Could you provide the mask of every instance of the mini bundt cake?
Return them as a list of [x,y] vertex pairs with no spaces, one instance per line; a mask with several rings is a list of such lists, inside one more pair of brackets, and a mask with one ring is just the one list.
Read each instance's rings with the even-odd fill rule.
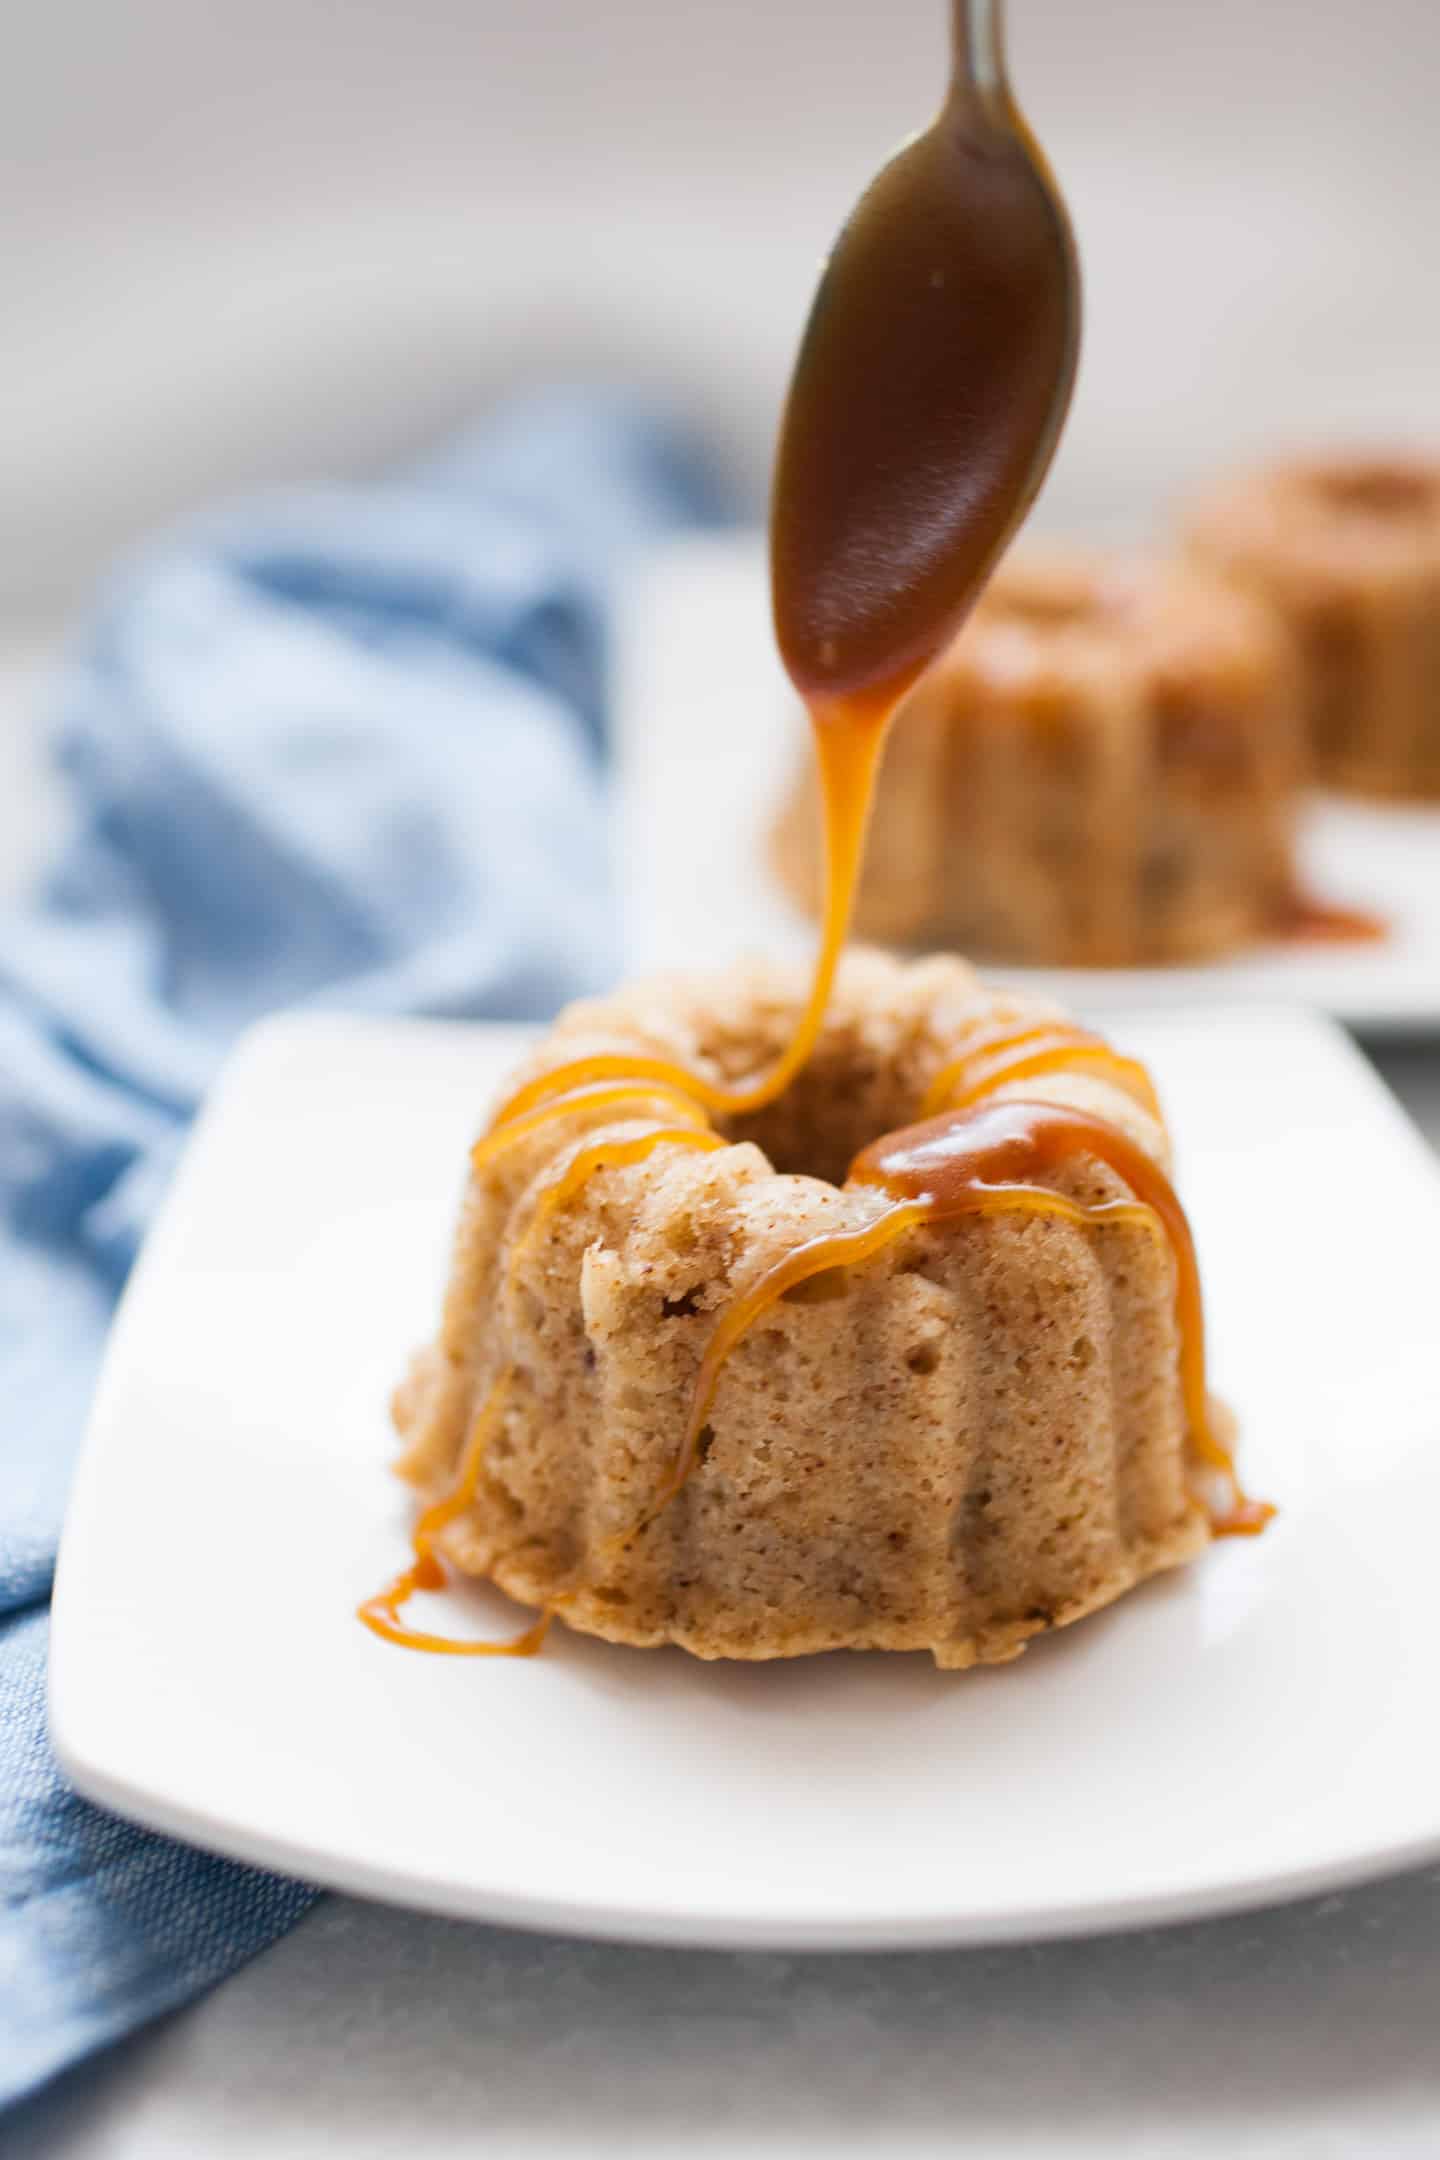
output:
[[1188,531],[1193,554],[1274,606],[1294,633],[1301,658],[1305,709],[1318,775],[1326,784],[1368,795],[1440,799],[1440,458],[1351,456],[1276,463],[1245,475],[1217,491],[1190,519]]
[[[1212,1535],[1186,1372],[1178,1246],[1105,1159],[1078,1147],[1004,1211],[874,1229],[893,1204],[874,1184],[840,1181],[866,1144],[957,1098],[1018,1122],[1018,1100],[1076,1118],[1164,1184],[1167,1141],[1145,1073],[1040,1004],[989,992],[958,959],[901,963],[864,951],[846,957],[816,1055],[784,1097],[746,1117],[709,1116],[655,1080],[574,1088],[585,1067],[545,1085],[579,1060],[667,1060],[729,1085],[769,1066],[794,1030],[805,986],[787,971],[756,966],[714,979],[668,978],[566,1010],[476,1150],[438,1343],[419,1357],[395,1401],[405,1476],[430,1502],[438,1554],[583,1631],[632,1645],[678,1644],[704,1658],[766,1659],[839,1648],[927,1649],[944,1668],[1010,1658],[1036,1633],[1077,1619],[1200,1550]],[[835,1233],[869,1256],[836,1266]],[[782,1269],[783,1294],[747,1297]]]
[[[1135,558],[1049,549],[1007,558],[956,643],[914,690],[893,727],[881,775],[857,917],[858,933],[893,943],[952,945],[986,958],[1040,965],[1121,965],[1196,960],[1262,937],[1293,889],[1292,830],[1303,763],[1295,668],[1285,638],[1266,611],[1202,570]],[[812,782],[799,774],[775,834],[775,862],[790,894],[813,912],[821,868]]]

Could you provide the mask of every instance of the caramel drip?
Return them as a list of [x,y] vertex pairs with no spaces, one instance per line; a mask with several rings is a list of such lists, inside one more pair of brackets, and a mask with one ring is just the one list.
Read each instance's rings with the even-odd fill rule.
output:
[[[471,1168],[476,1172],[517,1143],[564,1114],[633,1103],[663,1103],[671,1112],[684,1116],[694,1129],[704,1129],[705,1120],[688,1093],[664,1077],[671,1068],[660,1068],[654,1076],[646,1069],[647,1061],[616,1058],[589,1061],[614,1069],[570,1088],[561,1100],[543,1100],[534,1091],[547,1092],[548,1073],[519,1093],[526,1100],[517,1111],[508,1103],[489,1129],[471,1150]],[[530,1100],[540,1103],[538,1108],[528,1108]]]
[[418,1651],[466,1657],[534,1655],[541,1647],[551,1623],[551,1614],[544,1611],[524,1633],[506,1642],[460,1640],[408,1628],[400,1618],[401,1609],[418,1591],[444,1588],[446,1574],[434,1548],[439,1533],[471,1504],[477,1488],[486,1448],[502,1418],[512,1378],[508,1373],[492,1388],[468,1435],[456,1481],[450,1492],[421,1512],[412,1536],[413,1562],[391,1584],[358,1607],[358,1616],[367,1627],[387,1641]]
[[1374,943],[1388,938],[1391,926],[1384,918],[1372,913],[1331,903],[1301,889],[1288,893],[1277,908],[1268,926],[1269,934],[1283,942],[1337,944]]
[[[358,1607],[358,1616],[377,1635],[411,1649],[461,1656],[503,1655],[528,1656],[540,1649],[554,1614],[547,1609],[525,1633],[507,1643],[475,1643],[412,1630],[398,1616],[415,1592],[442,1588],[447,1578],[434,1549],[437,1534],[469,1508],[476,1494],[487,1444],[502,1416],[512,1377],[508,1373],[490,1392],[468,1435],[456,1480],[450,1491],[421,1514],[412,1536],[413,1563],[384,1590]],[[706,1128],[659,1126],[637,1135],[596,1142],[581,1149],[558,1177],[542,1189],[512,1267],[554,1213],[600,1170],[644,1161],[663,1144],[711,1152],[728,1144]]]
[[733,1298],[720,1317],[704,1353],[695,1384],[685,1436],[670,1473],[641,1521],[611,1542],[619,1547],[670,1504],[690,1477],[699,1458],[701,1438],[727,1358],[757,1319],[787,1292],[818,1273],[861,1263],[884,1249],[907,1229],[927,1220],[929,1210],[925,1203],[904,1203],[887,1210],[862,1229],[824,1234],[800,1245],[762,1274],[750,1290]]
[[787,1048],[773,1066],[758,1078],[733,1087],[708,1079],[676,1061],[628,1053],[597,1053],[559,1066],[527,1083],[501,1105],[489,1136],[480,1142],[472,1158],[477,1164],[498,1148],[502,1131],[526,1119],[526,1131],[543,1122],[542,1108],[562,1098],[557,1114],[574,1106],[572,1098],[611,1081],[646,1082],[713,1113],[734,1117],[756,1111],[780,1096],[809,1061],[822,1027],[851,918],[875,778],[892,708],[860,700],[811,707],[824,810],[826,895],[820,947],[807,1000]]
[[825,897],[820,946],[807,1004],[789,1046],[773,1068],[758,1081],[729,1092],[714,1107],[730,1115],[751,1113],[776,1100],[805,1066],[819,1038],[854,908],[876,779],[889,725],[906,686],[902,685],[879,704],[857,698],[829,703],[811,701],[810,710],[821,791],[824,835]]
[[1054,1174],[1076,1155],[1089,1155],[1106,1164],[1158,1220],[1170,1244],[1177,1271],[1176,1310],[1180,1341],[1180,1374],[1191,1448],[1201,1463],[1227,1481],[1231,1504],[1211,1519],[1215,1535],[1258,1534],[1275,1512],[1267,1504],[1248,1501],[1239,1485],[1231,1452],[1213,1429],[1206,1388],[1204,1318],[1197,1257],[1187,1217],[1164,1171],[1137,1143],[1103,1119],[1053,1104],[1005,1102],[929,1120],[871,1145],[853,1163],[848,1183],[878,1188],[896,1199],[925,1198],[937,1223],[973,1211],[975,1194],[1033,1189],[1036,1178]]
[[973,1105],[1002,1086],[1054,1072],[1089,1072],[1112,1082],[1158,1121],[1164,1123],[1159,1102],[1147,1069],[1137,1060],[1120,1055],[1095,1034],[1060,1021],[1031,1022],[979,1031],[958,1057],[943,1067],[927,1089],[921,1108],[921,1118]]
[[[1213,1428],[1206,1389],[1204,1325],[1198,1266],[1187,1218],[1162,1169],[1126,1135],[1099,1118],[1047,1104],[1007,1102],[935,1118],[882,1139],[856,1157],[845,1188],[884,1192],[894,1203],[865,1228],[812,1238],[769,1269],[725,1310],[701,1360],[685,1434],[670,1474],[644,1519],[615,1543],[623,1543],[671,1502],[693,1472],[726,1360],[750,1328],[777,1300],[814,1275],[869,1259],[911,1228],[985,1214],[1028,1213],[1088,1225],[1141,1220],[1156,1225],[1169,1241],[1177,1271],[1176,1299],[1182,1391],[1191,1447],[1202,1465],[1226,1481],[1228,1505],[1209,1511],[1214,1536],[1259,1534],[1275,1511],[1246,1497],[1239,1485],[1232,1455]],[[1100,1159],[1130,1186],[1136,1199],[1085,1206],[1033,1181],[1056,1170],[1077,1153]]]

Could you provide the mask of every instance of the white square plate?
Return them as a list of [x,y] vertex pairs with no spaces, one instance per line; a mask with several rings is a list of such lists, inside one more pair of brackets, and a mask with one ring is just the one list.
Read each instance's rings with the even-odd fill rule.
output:
[[[467,1142],[524,1039],[520,1031],[307,1017],[270,1023],[239,1051],[205,1115],[118,1319],[66,1530],[56,1597],[52,1715],[60,1756],[82,1791],[119,1811],[211,1847],[319,1881],[448,1912],[598,1935],[781,1948],[969,1942],[1086,1931],[1273,1900],[1440,1852],[1436,1526],[1440,1519],[1440,1422],[1435,1351],[1440,1181],[1425,1147],[1354,1050],[1325,1022],[1303,1016],[1215,1011],[1135,1020],[1124,1043],[1152,1061],[1177,1130],[1208,1290],[1215,1383],[1242,1414],[1246,1475],[1283,1510],[1264,1540],[1227,1544],[998,1670],[942,1676],[922,1656],[845,1656],[736,1668],[604,1645],[557,1631],[538,1660],[466,1662],[402,1652],[364,1631],[353,1609],[401,1560],[407,1498],[388,1475],[387,1391],[434,1321]],[[492,1634],[517,1624],[515,1609],[479,1588],[455,1595],[461,1623]]]
[[[757,535],[688,538],[665,547],[627,586],[618,624],[616,674],[621,829],[620,872],[628,972],[687,964],[720,964],[751,951],[811,951],[816,931],[781,890],[769,863],[769,832],[782,794],[807,753],[805,726],[773,650],[764,549]],[[1306,812],[1301,853],[1311,888],[1322,897],[1378,911],[1390,933],[1376,944],[1275,945],[1201,966],[1161,969],[1005,970],[1007,979],[1097,1014],[1209,1002],[1313,1005],[1365,1033],[1440,1033],[1440,808],[1381,807],[1318,798]]]

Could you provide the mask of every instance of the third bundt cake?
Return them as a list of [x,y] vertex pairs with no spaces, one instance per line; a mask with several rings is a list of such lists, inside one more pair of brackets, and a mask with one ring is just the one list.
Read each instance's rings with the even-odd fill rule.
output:
[[[1114,965],[1182,961],[1213,955],[1265,935],[1293,891],[1292,836],[1302,755],[1296,681],[1289,645],[1267,611],[1204,572],[1144,559],[1035,549],[1005,562],[955,645],[914,691],[893,728],[879,785],[857,922],[861,934],[892,942],[954,946],[982,957],[1035,964]],[[776,833],[776,865],[793,896],[812,908],[819,881],[818,829],[808,774],[799,776]]]
[[1188,531],[1196,555],[1277,609],[1295,636],[1302,662],[1306,713],[1319,777],[1330,785],[1372,795],[1440,799],[1440,459],[1352,456],[1278,462],[1225,485],[1193,514]]
[[[568,1010],[547,1037],[476,1151],[439,1341],[419,1359],[397,1402],[406,1476],[430,1502],[434,1551],[584,1631],[639,1646],[674,1642],[703,1657],[770,1658],[842,1647],[928,1650],[948,1668],[1013,1657],[1034,1634],[1079,1618],[1204,1547],[1215,1525],[1205,1504],[1226,1460],[1209,1427],[1192,1254],[1164,1173],[1167,1139],[1145,1071],[1042,1005],[989,992],[960,960],[902,964],[860,952],[846,959],[816,1055],[783,1097],[748,1117],[724,1117],[655,1077],[617,1078],[626,1062],[671,1061],[708,1083],[734,1083],[773,1062],[795,1028],[804,985],[784,970],[659,981]],[[894,1133],[955,1103],[966,1112]]]

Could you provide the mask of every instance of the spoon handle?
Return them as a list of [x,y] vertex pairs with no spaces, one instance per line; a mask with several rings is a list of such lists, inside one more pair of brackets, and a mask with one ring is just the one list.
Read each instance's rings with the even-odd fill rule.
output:
[[951,0],[953,63],[951,97],[974,97],[994,117],[1001,117],[1007,112],[1010,98],[1006,68],[1004,0]]

